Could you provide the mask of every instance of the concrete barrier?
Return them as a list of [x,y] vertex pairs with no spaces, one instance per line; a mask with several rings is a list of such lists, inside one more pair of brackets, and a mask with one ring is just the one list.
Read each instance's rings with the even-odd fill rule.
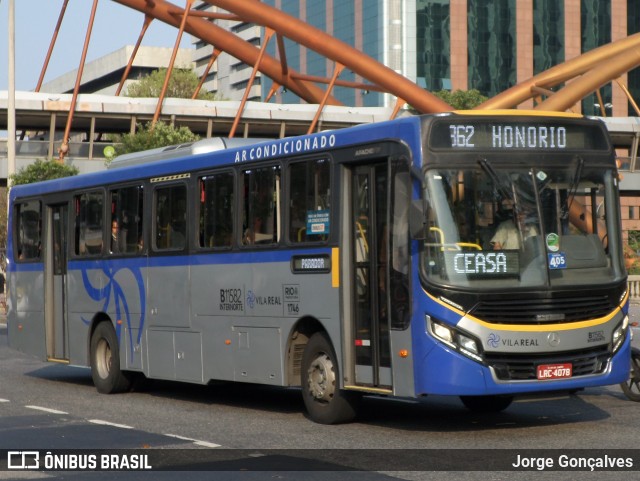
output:
[[640,305],[640,275],[629,275],[628,277],[629,299],[631,304]]

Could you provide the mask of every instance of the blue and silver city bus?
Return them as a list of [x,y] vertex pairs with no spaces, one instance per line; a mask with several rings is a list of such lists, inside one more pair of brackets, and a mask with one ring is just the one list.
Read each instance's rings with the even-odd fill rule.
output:
[[129,157],[106,171],[11,188],[8,251],[8,329],[10,346],[45,360],[90,367],[94,383],[102,394],[128,390],[134,376],[205,384],[218,380],[300,387],[310,418],[323,424],[353,420],[362,394],[418,398],[431,394],[459,396],[470,409],[500,411],[519,395],[617,384],[628,378],[630,353],[626,275],[623,262],[617,173],[613,148],[602,122],[577,115],[515,111],[478,111],[414,117],[310,135],[248,144],[228,142],[213,152],[189,154],[194,146]]

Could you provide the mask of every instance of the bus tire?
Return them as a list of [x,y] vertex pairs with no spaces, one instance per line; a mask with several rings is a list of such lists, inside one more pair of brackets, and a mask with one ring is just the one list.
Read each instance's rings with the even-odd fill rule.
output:
[[355,418],[360,398],[360,393],[346,391],[339,388],[339,372],[335,354],[330,342],[325,334],[318,332],[311,336],[303,352],[301,378],[303,400],[310,418],[314,421],[321,424],[336,424],[348,422]]
[[91,371],[94,384],[98,392],[105,394],[110,394],[128,391],[131,386],[131,378],[120,370],[120,363],[119,350],[117,337],[112,325],[108,322],[100,322],[96,327],[92,335],[90,344],[91,348]]
[[475,412],[492,413],[500,412],[508,408],[513,401],[513,396],[489,395],[484,396],[460,396],[462,403],[470,410]]
[[628,380],[620,384],[621,389],[627,398],[635,402],[640,402],[640,349],[632,346],[631,351],[631,363],[630,376]]

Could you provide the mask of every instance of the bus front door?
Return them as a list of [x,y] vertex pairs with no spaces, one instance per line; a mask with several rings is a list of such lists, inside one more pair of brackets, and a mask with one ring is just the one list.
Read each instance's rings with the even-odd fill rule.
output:
[[355,378],[356,384],[386,389],[392,386],[389,327],[387,294],[386,283],[387,261],[386,248],[388,212],[388,164],[385,162],[356,167],[353,173],[352,196],[352,232],[353,272],[354,327],[353,338],[355,345]]
[[47,205],[46,216],[45,267],[45,316],[47,356],[49,360],[65,362],[69,360],[68,349],[68,329],[66,311],[66,286],[67,264],[66,254],[67,240],[68,206],[64,204]]

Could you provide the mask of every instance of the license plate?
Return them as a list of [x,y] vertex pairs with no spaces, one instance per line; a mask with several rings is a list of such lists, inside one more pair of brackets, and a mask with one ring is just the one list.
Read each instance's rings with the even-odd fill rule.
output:
[[565,363],[563,364],[551,364],[541,365],[537,366],[537,379],[541,380],[552,379],[570,378],[572,375],[572,363]]

